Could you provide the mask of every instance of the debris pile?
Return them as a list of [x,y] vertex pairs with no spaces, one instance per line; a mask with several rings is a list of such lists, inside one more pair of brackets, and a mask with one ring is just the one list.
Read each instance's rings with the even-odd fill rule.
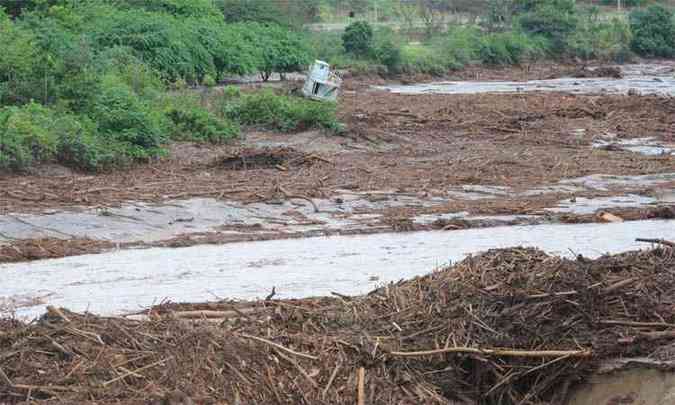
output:
[[384,286],[364,296],[349,297],[334,293],[334,297],[297,300],[274,300],[274,292],[265,300],[247,303],[226,301],[202,304],[163,304],[143,313],[143,319],[107,318],[52,308],[41,319],[29,324],[3,320],[0,325],[0,402],[51,399],[53,403],[94,401],[98,403],[361,404],[536,403],[540,401],[562,402],[569,388],[589,375],[602,360],[619,356],[649,356],[675,340],[675,249],[665,243],[662,248],[599,258],[562,259],[533,249],[519,248],[489,251],[423,277]]

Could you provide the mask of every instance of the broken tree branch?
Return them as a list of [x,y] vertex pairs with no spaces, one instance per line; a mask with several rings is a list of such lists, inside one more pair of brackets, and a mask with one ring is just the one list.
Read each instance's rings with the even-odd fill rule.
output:
[[242,333],[238,335],[248,339],[259,341],[258,342],[264,343],[278,349],[290,354],[312,360],[316,360],[320,359],[316,356],[294,351],[281,345],[266,339]]

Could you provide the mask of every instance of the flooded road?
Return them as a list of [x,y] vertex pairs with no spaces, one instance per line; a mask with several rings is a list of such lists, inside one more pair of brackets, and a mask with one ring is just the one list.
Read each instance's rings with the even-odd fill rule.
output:
[[662,220],[604,224],[515,226],[465,230],[326,237],[196,246],[179,249],[160,248],[122,251],[26,263],[0,265],[3,281],[0,287],[0,314],[5,315],[15,312],[16,316],[29,318],[41,315],[46,305],[63,306],[75,311],[89,311],[105,315],[120,314],[141,309],[168,299],[175,302],[216,300],[221,298],[252,299],[264,297],[275,287],[279,298],[302,297],[328,295],[333,291],[348,295],[365,293],[383,283],[425,274],[440,266],[463,259],[466,255],[491,249],[522,245],[540,248],[550,253],[565,256],[580,254],[589,257],[647,247],[634,241],[636,237],[675,239],[675,220]]

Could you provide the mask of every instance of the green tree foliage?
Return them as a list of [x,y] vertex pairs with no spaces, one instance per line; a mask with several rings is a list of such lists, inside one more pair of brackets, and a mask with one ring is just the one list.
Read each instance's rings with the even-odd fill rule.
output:
[[632,44],[632,49],[640,55],[651,57],[671,57],[675,55],[675,22],[673,19],[673,12],[663,6],[657,5],[652,5],[645,9],[636,9],[631,12],[630,17],[630,26],[633,33]]
[[576,8],[574,0],[521,0],[516,4],[516,9],[522,12],[519,18],[519,23],[524,32],[530,35],[541,36],[547,39],[550,45],[551,51],[556,54],[560,54],[564,51],[568,36],[576,29],[578,21]]
[[311,50],[303,35],[276,24],[245,23],[235,25],[247,43],[255,44],[255,53],[256,69],[260,74],[263,81],[267,81],[272,73],[286,73],[305,69],[311,60]]
[[135,9],[142,8],[148,11],[155,12],[164,12],[179,17],[220,17],[221,13],[212,0],[116,0],[116,5],[127,5],[129,9]]
[[373,29],[366,21],[359,21],[353,23],[346,27],[345,31],[342,37],[344,48],[346,52],[354,54],[354,55],[363,56],[367,55],[371,52],[373,39]]
[[274,23],[281,24],[288,23],[288,18],[285,18],[279,11],[279,9],[274,7],[274,2],[267,0],[217,0],[217,3],[223,15],[225,22],[230,23],[248,22],[267,23]]
[[36,95],[34,85],[34,76],[40,57],[40,51],[36,44],[36,38],[30,31],[23,29],[10,20],[7,15],[0,11],[0,103],[15,103],[26,102]]

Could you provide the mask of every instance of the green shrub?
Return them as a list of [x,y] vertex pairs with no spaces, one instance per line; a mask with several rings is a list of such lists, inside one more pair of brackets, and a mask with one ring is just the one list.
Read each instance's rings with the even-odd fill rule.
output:
[[629,25],[623,20],[619,18],[614,18],[609,21],[599,21],[595,18],[583,19],[577,29],[573,34],[569,36],[566,51],[569,56],[576,57],[587,60],[593,59],[597,59],[622,63],[631,59],[632,55],[630,47],[632,34]]
[[449,66],[460,67],[477,59],[481,37],[481,33],[478,27],[471,26],[465,27],[453,27],[444,35],[432,39],[431,46],[435,49],[446,59]]
[[166,120],[164,115],[161,111],[152,109],[150,103],[139,98],[130,87],[118,77],[113,75],[105,75],[101,80],[100,92],[86,114],[97,124],[97,132],[112,143],[122,145],[124,154],[133,159],[144,159],[156,156],[162,153],[162,145],[167,141],[164,134],[166,127]]
[[429,46],[417,45],[407,45],[402,48],[401,53],[401,71],[412,74],[417,73],[423,73],[435,75],[440,75],[445,73],[449,70],[457,67],[437,50]]
[[540,0],[538,1],[528,0],[523,2],[520,6],[524,12],[518,17],[518,22],[523,32],[535,36],[542,36],[548,40],[551,52],[556,55],[560,55],[564,52],[568,36],[574,32],[577,26],[578,18],[576,11],[575,0]]
[[0,169],[22,170],[35,162],[45,161],[53,157],[57,149],[58,137],[54,125],[54,116],[50,110],[36,103],[30,103],[22,107],[7,107],[0,109]]
[[377,32],[372,50],[372,57],[377,63],[382,65],[387,68],[388,73],[395,73],[400,70],[402,61],[401,53],[401,49],[398,44],[402,42],[400,38],[396,38],[394,32],[390,29],[382,29]]
[[68,130],[61,131],[57,151],[57,160],[61,163],[81,170],[96,171],[129,163],[132,159],[125,153],[124,145],[116,143],[112,140],[107,140],[99,135],[95,132],[96,126],[92,121],[85,117],[80,117],[77,121],[73,118],[69,118],[66,123]]
[[227,117],[244,125],[259,126],[284,132],[299,131],[312,128],[338,129],[339,127],[335,114],[336,107],[334,103],[319,102],[297,97],[278,95],[269,89],[256,93],[244,94],[236,101],[227,104],[224,112]]
[[525,35],[517,32],[508,32],[506,33],[488,34],[481,39],[479,51],[480,60],[484,63],[490,65],[510,65],[519,64],[525,60],[538,55],[541,51],[538,45]]
[[373,38],[373,30],[369,23],[363,21],[359,21],[353,23],[346,27],[344,34],[342,36],[343,46],[346,52],[361,56],[366,56],[371,53]]
[[223,143],[239,135],[239,128],[231,122],[225,119],[216,116],[207,110],[197,105],[190,106],[192,107],[172,108],[167,114],[174,125],[173,135],[173,139],[215,143]]
[[670,57],[675,55],[675,22],[673,19],[673,13],[665,7],[658,5],[653,5],[645,9],[639,9],[633,10],[630,14],[630,25],[633,36],[631,45],[633,50],[640,55],[650,57]]

